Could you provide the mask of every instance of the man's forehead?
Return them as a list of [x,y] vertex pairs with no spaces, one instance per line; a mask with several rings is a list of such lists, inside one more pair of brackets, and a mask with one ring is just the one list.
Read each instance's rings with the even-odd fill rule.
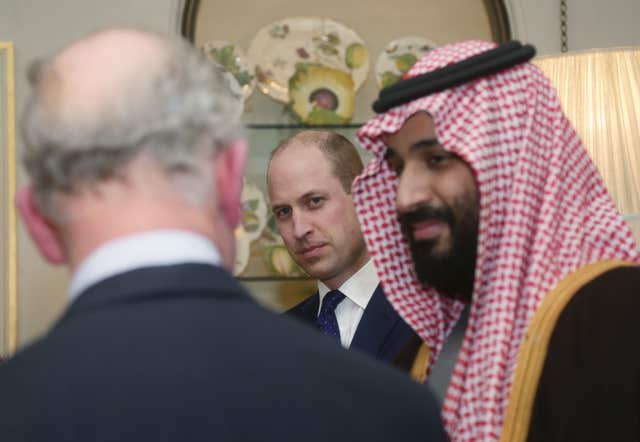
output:
[[292,143],[276,153],[271,160],[268,173],[270,178],[276,175],[285,176],[299,176],[302,180],[311,172],[325,173],[330,174],[331,165],[326,155],[316,145],[301,143]]
[[383,143],[386,145],[387,149],[396,150],[400,149],[405,150],[418,143],[423,143],[422,147],[429,147],[424,143],[428,142],[429,145],[437,145],[437,138],[433,119],[427,112],[419,112],[408,118],[403,124],[398,131],[391,133],[383,133],[380,137]]
[[333,186],[333,182],[338,180],[332,172],[329,162],[320,149],[314,146],[299,145],[301,146],[290,146],[279,152],[272,158],[268,173],[269,190],[272,195],[282,197],[286,195],[288,199],[301,198],[307,193],[321,191]]
[[277,160],[281,161],[285,160],[290,160],[291,157],[302,158],[306,158],[315,155],[315,152],[321,153],[319,148],[314,144],[297,140],[293,140],[274,154],[273,161]]

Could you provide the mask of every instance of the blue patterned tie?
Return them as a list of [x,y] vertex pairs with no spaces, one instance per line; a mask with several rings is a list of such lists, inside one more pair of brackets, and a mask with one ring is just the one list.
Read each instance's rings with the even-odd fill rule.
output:
[[332,337],[340,343],[340,333],[335,312],[337,305],[345,298],[344,294],[337,290],[333,290],[328,292],[323,299],[321,309],[318,318],[318,326],[321,333]]

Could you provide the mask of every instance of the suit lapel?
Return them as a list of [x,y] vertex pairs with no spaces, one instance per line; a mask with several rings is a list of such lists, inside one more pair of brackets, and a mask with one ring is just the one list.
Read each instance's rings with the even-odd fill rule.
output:
[[351,344],[351,348],[356,348],[379,358],[385,349],[385,343],[397,323],[401,319],[386,299],[379,283],[364,312]]
[[317,320],[317,315],[319,307],[319,295],[317,291],[315,294],[309,297],[304,301],[291,309],[286,313],[306,323],[312,324],[316,324]]

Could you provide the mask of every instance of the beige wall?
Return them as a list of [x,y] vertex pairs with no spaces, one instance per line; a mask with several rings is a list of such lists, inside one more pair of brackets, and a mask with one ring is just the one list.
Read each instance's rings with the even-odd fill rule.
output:
[[[0,324],[9,325],[11,319],[8,314],[8,309],[3,310],[1,306],[15,302],[15,297],[9,297],[9,293],[14,293],[15,280],[13,276],[16,272],[1,263],[9,264],[15,262],[11,257],[15,250],[14,237],[10,235],[6,235],[13,227],[14,218],[10,196],[13,192],[12,188],[14,184],[14,163],[10,157],[15,151],[13,144],[15,138],[9,129],[14,127],[13,121],[15,117],[13,113],[14,105],[14,96],[11,91],[14,80],[13,69],[13,48],[11,42],[5,42],[0,39],[0,152],[4,153],[4,157],[0,162],[0,228],[1,236],[0,247]],[[6,342],[8,327],[0,327],[0,342]]]
[[[108,1],[70,0],[48,1],[24,0],[0,0],[0,40],[14,41],[16,51],[17,105],[19,113],[27,91],[24,75],[27,64],[33,58],[56,50],[71,39],[102,26],[118,24],[139,24],[160,30],[175,32],[180,0],[112,0]],[[23,345],[48,328],[66,304],[66,275],[64,271],[47,266],[38,255],[20,226],[18,234],[19,246],[19,344]],[[640,17],[640,3],[636,0],[568,0],[569,12],[569,47],[573,49],[631,44],[640,45],[640,31],[633,19]],[[557,0],[507,0],[514,36],[537,45],[540,54],[559,52],[559,9]],[[351,25],[357,28],[362,20],[385,26],[386,11],[393,6],[393,2],[370,2],[358,2],[360,14],[356,15],[358,21]],[[251,21],[257,17],[262,24],[266,19],[262,16],[282,2],[264,0],[260,2],[251,1],[246,4],[262,5],[265,9],[261,14],[248,14]],[[275,295],[265,299],[267,304],[288,303],[290,299]],[[220,18],[225,21],[224,6],[228,2],[220,1]],[[0,354],[7,351],[6,336],[0,343]],[[416,1],[416,8],[433,3],[428,0]],[[260,289],[277,291],[277,283]],[[0,305],[0,319],[6,312],[5,305]],[[292,16],[286,9],[277,16]],[[19,172],[18,183],[25,179]],[[18,141],[19,151],[22,144]],[[306,11],[295,11],[300,14]],[[323,15],[331,15],[330,11]]]
[[[569,50],[635,45],[640,45],[640,28],[637,23],[640,12],[640,2],[636,0],[567,0],[568,18],[568,41]],[[541,55],[551,54],[560,52],[560,0],[506,0],[505,3],[509,13],[513,32],[515,37],[535,45]]]

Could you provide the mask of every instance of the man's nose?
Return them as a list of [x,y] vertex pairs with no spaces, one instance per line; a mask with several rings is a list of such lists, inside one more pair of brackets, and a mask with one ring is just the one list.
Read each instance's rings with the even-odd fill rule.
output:
[[412,210],[416,207],[433,201],[432,179],[428,173],[420,172],[419,168],[411,166],[405,167],[399,181],[396,200],[398,214],[406,213]]
[[300,211],[292,212],[293,233],[296,239],[302,239],[309,234],[312,230],[312,225],[306,214]]

